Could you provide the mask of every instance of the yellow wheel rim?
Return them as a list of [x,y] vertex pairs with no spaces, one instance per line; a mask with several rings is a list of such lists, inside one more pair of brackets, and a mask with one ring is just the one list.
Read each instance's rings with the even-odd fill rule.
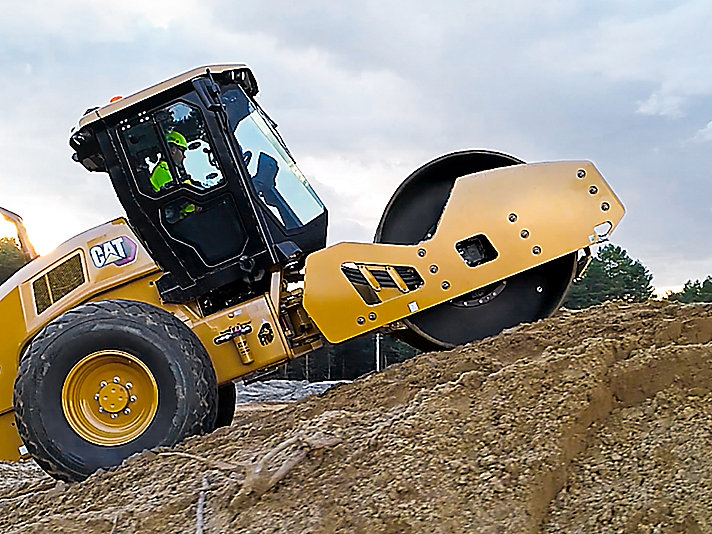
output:
[[133,355],[117,350],[102,350],[86,356],[71,369],[65,380],[62,391],[62,406],[65,417],[74,431],[84,439],[97,445],[110,446],[122,445],[135,439],[145,431],[154,419],[158,406],[158,387],[153,375],[146,365]]

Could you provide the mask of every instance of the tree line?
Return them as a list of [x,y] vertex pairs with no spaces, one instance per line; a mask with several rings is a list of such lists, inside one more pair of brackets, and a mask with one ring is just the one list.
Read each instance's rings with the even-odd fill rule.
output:
[[[638,260],[631,258],[626,251],[619,246],[609,244],[599,250],[582,277],[573,283],[564,299],[563,306],[572,309],[581,309],[611,300],[621,300],[629,302],[642,302],[653,297],[652,275],[647,268]],[[708,276],[704,281],[688,280],[679,292],[668,292],[664,299],[683,303],[704,302],[712,302],[712,276]]]

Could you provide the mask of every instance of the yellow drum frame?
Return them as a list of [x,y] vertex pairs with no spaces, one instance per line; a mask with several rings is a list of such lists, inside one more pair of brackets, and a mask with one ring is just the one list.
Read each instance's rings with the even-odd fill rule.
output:
[[[303,306],[329,342],[338,343],[402,319],[416,312],[442,303],[516,274],[599,242],[598,228],[603,226],[606,236],[617,226],[625,211],[620,201],[593,164],[587,161],[573,161],[509,166],[457,178],[434,235],[426,241],[413,245],[340,243],[309,255],[306,262]],[[386,270],[398,266],[412,267],[423,280],[423,286],[411,291],[395,276],[396,289],[384,290],[370,281],[371,288],[380,295],[381,303],[368,304],[343,273],[342,266],[352,264],[362,272],[367,281],[371,278],[364,271]],[[485,236],[498,253],[496,259],[475,267],[469,267],[456,248],[457,243],[477,235]],[[473,203],[480,199],[477,212],[473,212]]]
[[144,433],[152,422],[158,410],[159,392],[155,378],[149,368],[138,357],[119,350],[101,350],[88,355],[75,364],[66,377],[62,390],[62,409],[69,424],[79,436],[91,443],[103,446],[119,446],[130,442]]

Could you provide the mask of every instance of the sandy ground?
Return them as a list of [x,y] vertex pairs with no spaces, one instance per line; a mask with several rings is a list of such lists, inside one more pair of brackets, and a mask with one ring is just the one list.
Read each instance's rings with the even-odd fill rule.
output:
[[302,532],[409,533],[432,532],[535,533],[539,532],[712,533],[712,459],[712,305],[683,306],[653,302],[642,305],[608,304],[580,312],[563,311],[552,318],[518,328],[483,342],[448,352],[427,354],[298,403],[241,406],[231,427],[191,439],[173,449],[145,452],[111,472],[99,473],[78,484],[55,483],[32,464],[0,466],[0,532],[135,533]]

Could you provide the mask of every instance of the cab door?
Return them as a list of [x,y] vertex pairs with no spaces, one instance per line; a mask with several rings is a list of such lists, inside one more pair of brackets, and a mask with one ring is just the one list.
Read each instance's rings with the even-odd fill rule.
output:
[[166,105],[119,120],[114,130],[114,135],[125,156],[120,172],[110,172],[119,196],[138,234],[152,253],[154,260],[167,272],[158,284],[164,300],[170,302],[184,301],[239,279],[256,292],[262,289],[266,272],[273,262],[267,243],[244,189],[239,169],[232,160],[213,113],[204,109],[195,93],[190,93]]

